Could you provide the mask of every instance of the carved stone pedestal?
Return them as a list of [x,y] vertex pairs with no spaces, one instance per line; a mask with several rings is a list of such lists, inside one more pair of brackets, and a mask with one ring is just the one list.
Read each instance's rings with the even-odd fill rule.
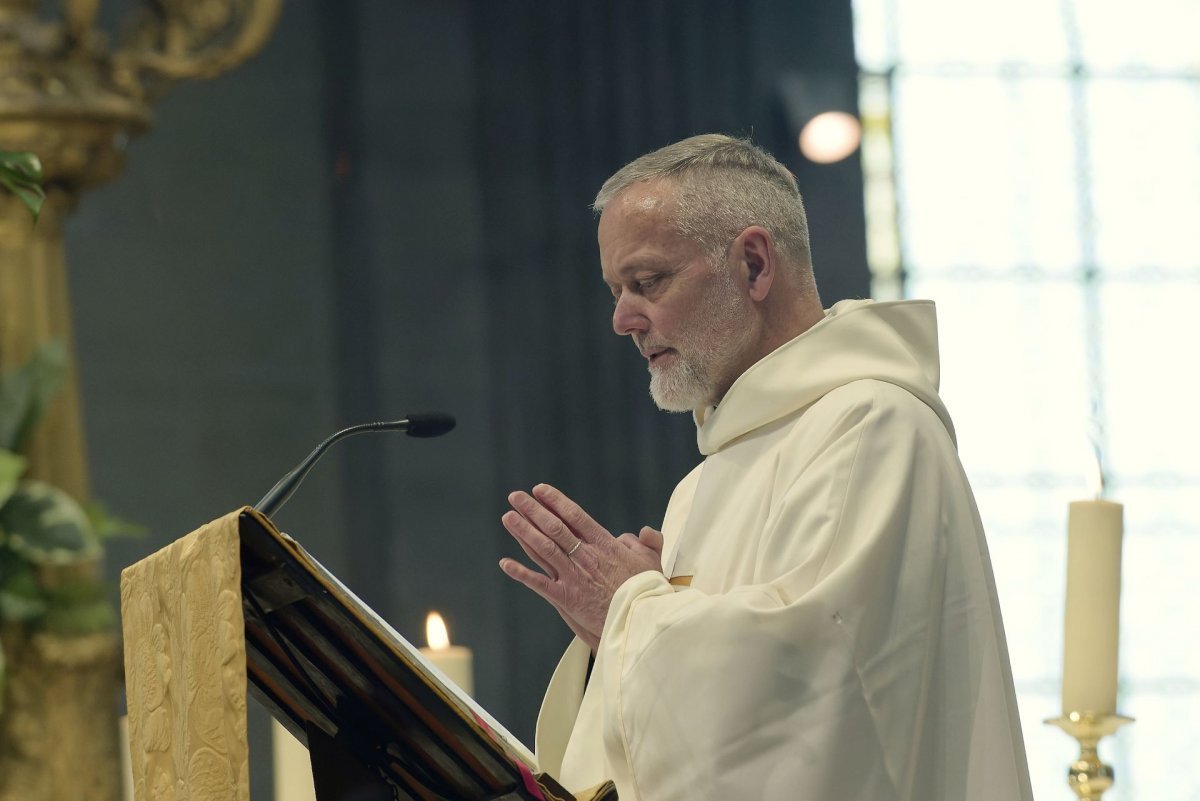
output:
[[114,704],[117,687],[119,643],[115,634],[105,633],[79,637],[60,637],[44,634],[25,635],[17,626],[0,631],[7,663],[8,678],[4,692],[4,708],[0,718],[0,801],[112,801],[119,797],[118,751]]

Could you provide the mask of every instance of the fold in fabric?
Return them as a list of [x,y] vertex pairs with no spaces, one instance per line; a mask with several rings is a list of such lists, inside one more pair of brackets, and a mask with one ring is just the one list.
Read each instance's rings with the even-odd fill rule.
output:
[[[825,321],[757,364],[738,380],[717,409],[698,412],[699,438],[709,457],[677,487],[663,522],[668,575],[693,577],[690,586],[672,586],[663,574],[647,572],[627,580],[612,600],[590,682],[582,686],[588,648],[578,641],[570,646],[551,681],[538,723],[539,764],[573,790],[612,778],[623,801],[730,798],[937,801],[1032,799],[1003,632],[982,526],[956,452],[949,417],[937,396],[936,329],[931,303],[854,303],[832,309]],[[866,378],[852,367],[870,365]]]

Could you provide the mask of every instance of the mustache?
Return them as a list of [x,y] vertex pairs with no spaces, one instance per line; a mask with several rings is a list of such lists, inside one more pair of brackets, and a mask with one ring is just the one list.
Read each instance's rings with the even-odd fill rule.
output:
[[634,346],[644,354],[649,350],[665,350],[672,346],[666,342],[662,342],[657,338],[650,338],[639,336],[635,333],[634,338]]
[[657,351],[670,349],[672,346],[664,342],[652,340],[645,340],[635,335],[633,339],[636,348],[644,355]]

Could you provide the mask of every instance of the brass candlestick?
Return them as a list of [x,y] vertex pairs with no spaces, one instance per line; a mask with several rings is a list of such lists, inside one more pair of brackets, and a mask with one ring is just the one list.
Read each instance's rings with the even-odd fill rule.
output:
[[1098,740],[1117,731],[1123,725],[1133,722],[1133,718],[1117,714],[1105,714],[1099,715],[1089,712],[1072,712],[1068,715],[1047,719],[1043,722],[1058,727],[1077,740],[1081,748],[1079,758],[1068,767],[1068,783],[1078,798],[1090,801],[1099,801],[1103,793],[1112,786],[1114,779],[1113,768],[1100,760],[1097,750]]

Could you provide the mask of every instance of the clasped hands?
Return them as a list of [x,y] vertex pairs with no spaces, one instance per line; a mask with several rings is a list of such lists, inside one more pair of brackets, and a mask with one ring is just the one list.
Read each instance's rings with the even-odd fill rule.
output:
[[612,598],[618,588],[630,577],[648,571],[662,572],[661,557],[663,538],[661,532],[645,526],[637,536],[627,532],[616,538],[592,518],[576,503],[550,485],[538,484],[531,493],[513,492],[507,498],[514,509],[502,515],[501,522],[529,557],[543,572],[536,571],[511,558],[500,559],[500,567],[509,576],[535,592],[551,604],[577,636],[596,651]]

